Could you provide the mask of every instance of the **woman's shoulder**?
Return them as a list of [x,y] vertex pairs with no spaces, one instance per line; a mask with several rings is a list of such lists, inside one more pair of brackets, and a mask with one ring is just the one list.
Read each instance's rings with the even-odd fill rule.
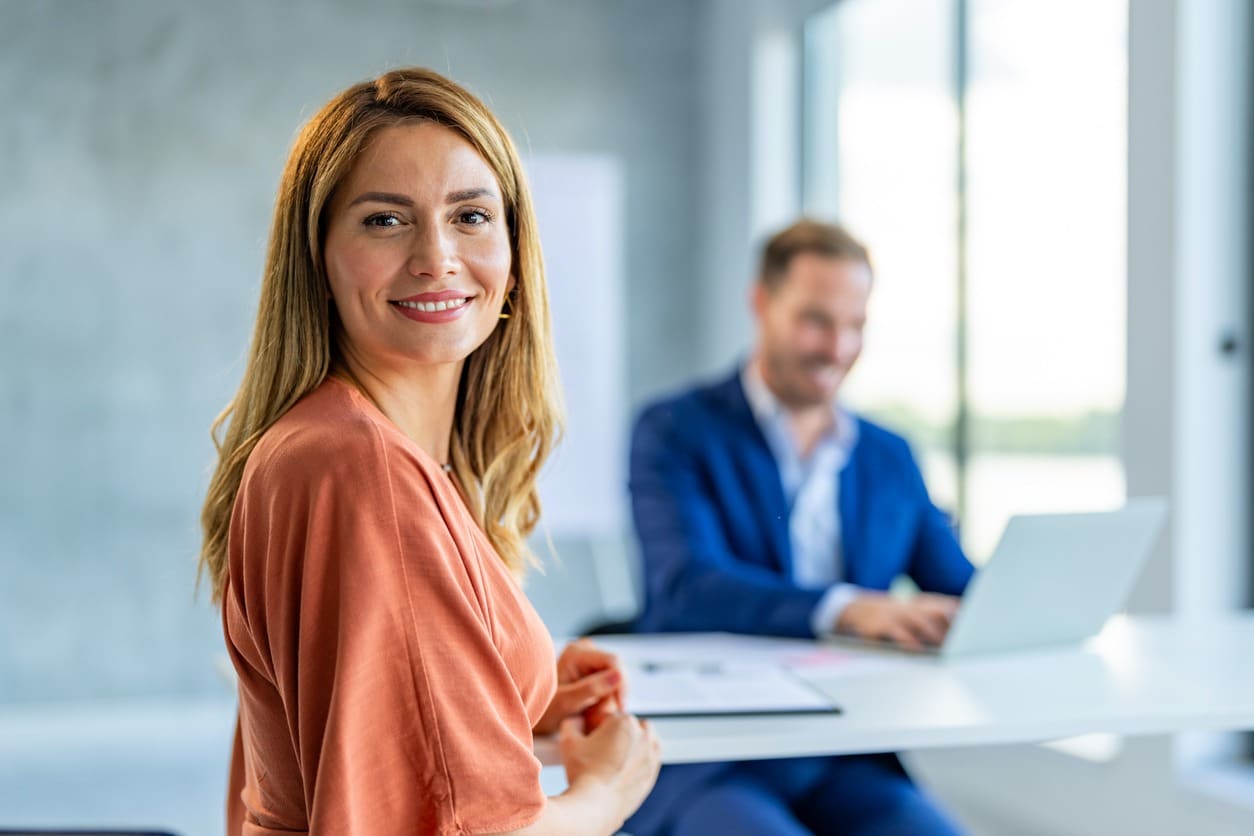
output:
[[249,457],[245,478],[251,473],[264,474],[268,481],[327,482],[360,490],[366,484],[391,483],[397,478],[397,469],[425,481],[433,479],[432,465],[414,450],[411,442],[353,387],[337,378],[329,377],[314,390],[302,398],[264,433]]

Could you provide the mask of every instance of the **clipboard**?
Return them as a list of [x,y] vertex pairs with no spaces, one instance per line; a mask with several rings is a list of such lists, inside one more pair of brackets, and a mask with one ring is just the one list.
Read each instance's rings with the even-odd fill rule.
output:
[[628,682],[627,711],[645,718],[682,718],[797,715],[840,715],[843,711],[828,695],[811,685],[785,666],[769,663],[689,662],[636,660],[624,666]]

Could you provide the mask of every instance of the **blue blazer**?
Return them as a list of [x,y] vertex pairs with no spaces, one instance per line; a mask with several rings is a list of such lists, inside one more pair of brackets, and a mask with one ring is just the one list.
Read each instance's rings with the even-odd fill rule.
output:
[[[791,580],[789,509],[776,463],[745,397],[738,371],[720,382],[700,387],[648,407],[637,420],[632,439],[630,482],[634,519],[644,561],[645,607],[635,629],[642,631],[723,631],[813,638],[809,617],[826,590],[801,588]],[[924,591],[960,595],[974,573],[945,515],[932,504],[907,443],[898,435],[859,417],[857,442],[840,476],[838,508],[844,581],[866,588],[885,591],[898,575],[905,573]]]

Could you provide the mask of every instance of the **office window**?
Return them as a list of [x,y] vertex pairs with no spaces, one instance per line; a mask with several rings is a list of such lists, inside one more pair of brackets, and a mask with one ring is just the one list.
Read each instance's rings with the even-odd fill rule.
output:
[[955,201],[958,125],[952,94],[952,3],[909,0],[841,3],[810,21],[806,28],[804,193],[807,214],[843,221],[871,250],[875,275],[864,353],[846,387],[851,403],[905,433],[913,443],[936,502],[955,512],[959,502],[953,433],[959,404],[954,347],[957,330],[957,206]]
[[806,30],[805,153],[804,191],[807,213],[841,220],[870,245],[877,275],[865,353],[847,388],[852,405],[902,431],[914,442],[936,501],[959,514],[964,545],[977,563],[986,560],[1012,513],[1102,509],[1119,505],[1126,496],[1117,435],[1124,394],[1127,0],[846,0],[811,18]]

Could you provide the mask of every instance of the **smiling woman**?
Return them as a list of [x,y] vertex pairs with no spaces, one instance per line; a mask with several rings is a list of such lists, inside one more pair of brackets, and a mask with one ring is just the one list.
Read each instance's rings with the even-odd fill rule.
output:
[[[658,743],[645,724],[621,712],[621,676],[614,658],[583,642],[568,646],[555,666],[551,641],[517,583],[529,556],[524,541],[540,515],[535,480],[560,424],[544,277],[531,202],[513,145],[495,118],[467,91],[429,71],[407,68],[350,88],[323,108],[302,131],[282,176],[253,344],[239,392],[214,427],[225,431],[204,511],[202,566],[222,607],[227,646],[238,677],[240,712],[228,801],[229,833],[612,833],[649,791],[658,770]],[[531,735],[559,731],[570,789],[552,800],[542,794]]]

